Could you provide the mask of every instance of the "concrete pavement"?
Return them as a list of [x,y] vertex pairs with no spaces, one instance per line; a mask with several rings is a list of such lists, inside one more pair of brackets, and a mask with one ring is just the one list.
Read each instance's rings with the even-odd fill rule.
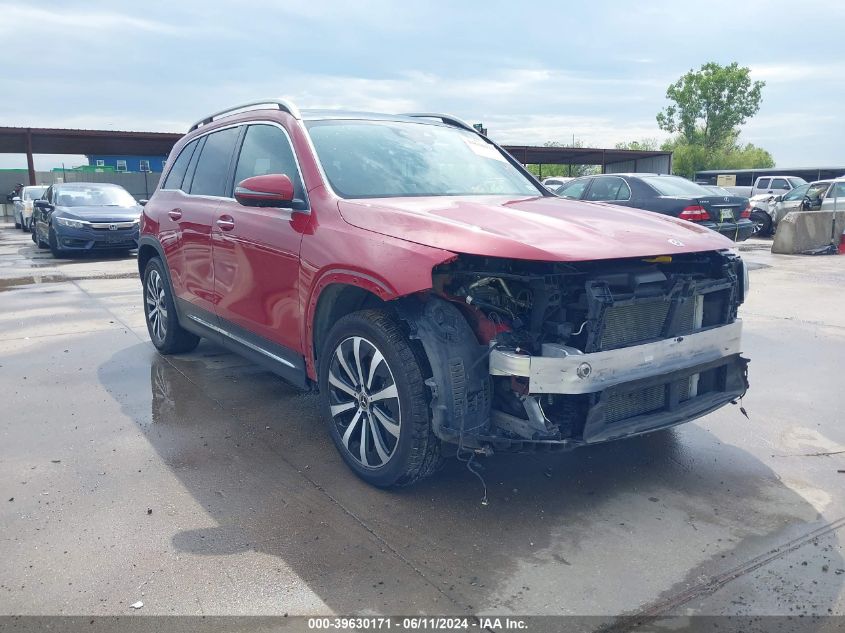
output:
[[483,460],[490,505],[481,506],[482,484],[461,464],[453,461],[438,475],[409,490],[381,492],[352,477],[331,444],[312,395],[304,395],[246,361],[204,342],[191,355],[163,358],[154,351],[145,328],[134,258],[53,260],[48,251],[38,251],[26,235],[5,225],[0,231],[0,564],[0,614],[128,614],[132,603],[142,599],[144,614],[498,613],[503,614],[845,614],[845,473],[845,395],[841,386],[845,365],[845,257],[774,257],[757,241],[742,246],[752,267],[752,294],[742,311],[752,387],[744,402],[749,420],[733,406],[671,431],[563,454],[532,456],[496,456]]

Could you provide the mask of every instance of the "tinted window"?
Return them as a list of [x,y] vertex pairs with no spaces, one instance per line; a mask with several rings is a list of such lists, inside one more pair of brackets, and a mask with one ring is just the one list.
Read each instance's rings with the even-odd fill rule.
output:
[[190,188],[190,193],[196,195],[227,196],[227,179],[229,166],[236,139],[241,129],[236,127],[219,131],[208,135],[204,146],[201,151]]
[[342,196],[352,198],[385,197],[479,195],[507,195],[536,196],[540,193],[537,187],[494,146],[475,133],[449,126],[418,122],[351,120],[311,121],[307,126],[321,164],[333,189]]
[[304,193],[293,151],[285,133],[280,128],[270,125],[251,125],[247,129],[238,160],[234,181],[236,185],[243,180],[252,176],[270,174],[286,174],[294,184],[294,198],[304,200]]
[[641,178],[642,181],[649,185],[661,195],[667,196],[688,197],[698,197],[712,195],[708,191],[701,186],[691,181],[681,177],[675,176],[646,176]]
[[197,145],[197,141],[193,141],[186,146],[181,152],[170,170],[163,185],[163,189],[178,189],[182,188],[183,180],[190,160]]
[[558,195],[569,198],[580,199],[590,179],[584,179],[582,180],[576,180],[562,186],[557,192]]
[[598,177],[594,179],[586,198],[587,200],[600,201],[627,200],[630,196],[630,191],[626,183],[622,178],[614,177]]
[[805,184],[797,187],[788,193],[784,195],[783,200],[786,201],[799,200],[803,199],[807,192],[810,186],[809,184]]
[[785,178],[775,178],[772,180],[771,187],[773,189],[777,189],[781,190],[788,189],[789,187]]
[[769,188],[769,184],[771,179],[767,178],[762,178],[758,180],[757,188],[762,189],[767,189]]

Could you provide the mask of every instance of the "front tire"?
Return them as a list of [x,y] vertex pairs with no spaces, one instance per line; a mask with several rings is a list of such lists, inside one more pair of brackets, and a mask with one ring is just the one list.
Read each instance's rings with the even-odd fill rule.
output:
[[49,247],[49,245],[41,239],[38,233],[37,226],[34,226],[32,236],[33,241],[39,249],[45,249]]
[[58,247],[58,239],[54,229],[51,227],[48,234],[49,247],[54,258],[62,258],[64,255],[64,251]]
[[198,344],[201,338],[183,328],[179,323],[175,307],[175,299],[162,261],[156,257],[148,262],[144,272],[143,281],[144,313],[150,339],[159,352],[165,355],[192,351]]
[[428,389],[424,382],[428,372],[425,362],[416,354],[398,323],[385,312],[377,310],[365,310],[348,315],[339,320],[327,335],[320,357],[319,380],[324,412],[332,439],[345,462],[361,479],[376,487],[407,486],[432,474],[440,463],[440,441],[432,432]]
[[761,237],[769,236],[772,232],[773,222],[771,216],[767,213],[759,209],[753,209],[750,218],[754,225],[754,230],[752,236]]

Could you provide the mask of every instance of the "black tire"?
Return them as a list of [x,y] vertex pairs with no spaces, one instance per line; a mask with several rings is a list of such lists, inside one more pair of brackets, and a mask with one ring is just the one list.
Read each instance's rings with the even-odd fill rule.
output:
[[30,231],[29,227],[25,220],[21,223],[20,227],[21,231],[25,232],[25,233]]
[[[319,380],[323,409],[331,437],[344,460],[353,472],[369,484],[382,488],[410,485],[434,473],[441,463],[441,441],[432,433],[429,391],[424,382],[429,373],[426,362],[416,353],[397,321],[385,312],[377,310],[365,310],[342,317],[330,330],[320,353]],[[347,365],[345,369],[336,353],[339,347]],[[388,423],[398,429],[398,438],[388,430]],[[397,395],[393,397],[376,397],[388,391]],[[356,339],[361,340],[357,357],[354,349]],[[382,358],[372,368],[377,352]],[[343,379],[344,388],[339,388],[338,377]],[[387,450],[391,450],[386,461],[382,457]],[[353,362],[358,357],[360,372]],[[369,348],[376,351],[367,359]],[[348,389],[356,391],[357,395],[353,397]],[[391,379],[396,390],[389,388]],[[352,408],[340,411],[350,403]],[[366,448],[361,450],[362,439]],[[334,382],[329,382],[330,372]]]
[[[144,271],[142,291],[145,319],[150,339],[159,352],[165,355],[192,351],[199,343],[200,337],[182,328],[178,321],[172,289],[164,265],[160,259],[156,257],[149,260]],[[152,300],[154,296],[158,298],[153,306]],[[159,315],[160,319],[156,319],[154,315]]]
[[65,253],[58,245],[58,240],[56,234],[54,230],[51,225],[48,233],[49,247],[53,256],[56,258],[60,258],[64,257]]
[[15,221],[15,228],[17,229],[21,229],[22,227],[21,223]]
[[32,238],[37,247],[41,249],[47,249],[50,245],[40,239],[40,237],[38,234],[37,229],[33,226],[33,233]]
[[750,218],[755,226],[752,236],[763,237],[771,235],[773,226],[773,222],[771,216],[763,210],[757,209],[755,208],[751,213]]

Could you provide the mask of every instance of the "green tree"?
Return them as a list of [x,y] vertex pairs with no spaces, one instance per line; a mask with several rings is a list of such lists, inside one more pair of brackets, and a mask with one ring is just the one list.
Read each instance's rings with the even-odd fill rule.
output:
[[627,142],[619,142],[615,144],[615,149],[626,150],[651,151],[656,151],[658,148],[658,142],[656,138],[646,138]]
[[688,145],[700,145],[710,151],[735,143],[739,127],[758,112],[765,82],[751,80],[749,67],[741,67],[735,62],[724,67],[712,61],[702,65],[698,71],[691,70],[667,88],[666,97],[673,103],[657,114],[657,122],[660,128],[671,133],[678,132]]
[[726,66],[711,62],[702,65],[698,71],[691,70],[667,88],[666,96],[672,103],[656,115],[659,128],[677,135],[663,143],[662,149],[673,152],[673,172],[691,178],[698,170],[723,168],[728,169],[774,167],[774,160],[769,152],[750,143],[743,146],[739,144],[740,126],[759,111],[764,82],[751,80],[750,69],[740,66],[735,62]]
[[[542,164],[542,178],[555,177],[577,177],[596,174],[600,172],[601,168],[597,165],[583,165],[579,164],[573,165],[547,164]],[[581,139],[574,139],[570,142],[546,141],[542,146],[549,147],[558,147],[565,148],[570,147],[581,148],[586,147]],[[526,169],[537,177],[541,177],[541,170],[539,165],[535,164],[526,164]]]

